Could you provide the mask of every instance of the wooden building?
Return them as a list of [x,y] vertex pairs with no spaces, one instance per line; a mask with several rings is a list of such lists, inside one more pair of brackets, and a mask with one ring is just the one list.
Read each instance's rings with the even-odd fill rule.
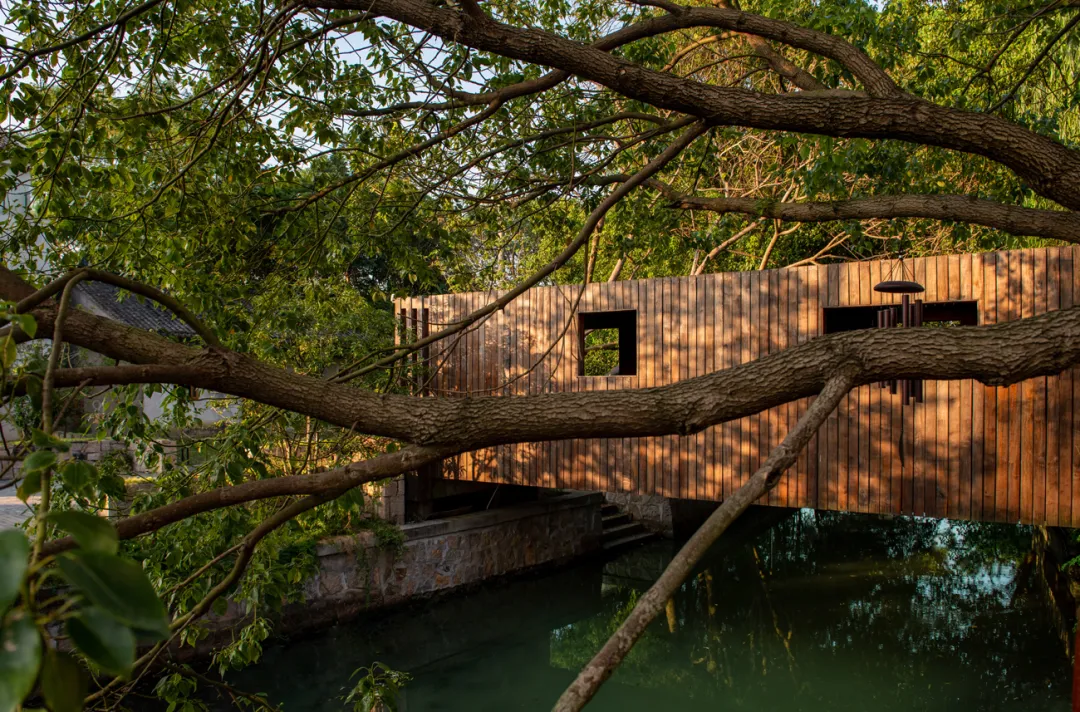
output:
[[[608,283],[535,287],[469,332],[433,345],[415,358],[417,390],[433,397],[489,397],[545,392],[639,388],[666,384],[743,363],[835,330],[871,327],[880,305],[899,303],[899,296],[873,292],[872,285],[896,275],[894,262],[878,261]],[[973,381],[923,382],[924,402],[908,404],[878,385],[859,387],[846,397],[766,501],[771,505],[1080,527],[1080,370],[1075,368],[1058,376],[1034,379],[1006,388],[987,387]],[[503,446],[459,456],[441,464],[441,477],[575,489],[648,494],[721,501],[749,477],[807,407],[805,399],[684,437],[595,439]],[[925,286],[925,321],[932,323],[992,324],[1068,307],[1080,301],[1080,248],[1068,247],[907,259],[906,274]],[[430,296],[397,302],[407,336],[436,330],[498,297],[494,292]],[[617,336],[618,375],[587,375],[584,333],[595,328]]]

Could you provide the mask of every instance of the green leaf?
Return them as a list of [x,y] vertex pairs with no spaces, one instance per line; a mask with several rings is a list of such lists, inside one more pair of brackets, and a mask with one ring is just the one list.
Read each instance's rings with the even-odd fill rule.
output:
[[132,560],[101,552],[80,550],[66,554],[58,560],[58,564],[65,578],[95,604],[134,630],[162,639],[169,636],[169,622],[167,612],[141,567]]
[[119,499],[124,499],[127,495],[127,490],[124,478],[118,475],[113,474],[109,474],[101,477],[98,483],[98,489],[107,496]]
[[62,440],[46,433],[40,429],[34,428],[32,431],[32,442],[35,447],[40,450],[52,450],[66,452],[70,449],[70,445]]
[[97,608],[91,607],[80,612],[78,616],[68,619],[66,626],[66,632],[78,650],[96,665],[106,672],[125,678],[130,674],[135,658],[136,646],[135,637],[130,629],[105,612]]
[[81,712],[87,690],[87,679],[81,666],[72,655],[51,650],[46,655],[42,672],[41,687],[46,703],[51,712]]
[[30,551],[29,543],[24,533],[18,530],[11,529],[0,531],[0,615],[13,603],[17,596],[28,565],[28,559]]
[[33,688],[41,661],[42,645],[40,636],[30,617],[21,611],[10,619],[8,623],[0,632],[0,712],[13,712]]
[[13,321],[17,322],[26,335],[32,339],[35,337],[37,330],[37,326],[35,318],[30,314],[22,314],[13,316]]
[[29,497],[37,493],[41,490],[41,471],[34,471],[25,474],[22,482],[17,489],[16,493],[18,498],[24,502],[28,501]]
[[23,462],[23,473],[38,472],[43,471],[53,466],[56,461],[56,454],[49,450],[37,450],[29,455]]
[[245,469],[243,463],[235,461],[231,461],[226,466],[226,472],[230,481],[234,484],[238,484],[243,481],[243,477]]
[[60,473],[61,478],[67,490],[76,495],[89,496],[93,493],[98,480],[98,472],[92,464],[81,460],[69,460],[64,463]]
[[110,554],[116,554],[119,545],[118,536],[115,528],[104,518],[83,512],[71,510],[50,512],[47,516],[48,520],[62,530],[70,534],[82,549]]

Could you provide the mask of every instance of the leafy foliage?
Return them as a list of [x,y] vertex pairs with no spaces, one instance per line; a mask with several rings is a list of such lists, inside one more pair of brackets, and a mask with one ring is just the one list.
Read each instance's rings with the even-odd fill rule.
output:
[[368,667],[356,670],[351,677],[360,677],[354,686],[342,700],[355,712],[398,712],[398,701],[401,691],[411,678],[409,674],[393,670],[378,661]]

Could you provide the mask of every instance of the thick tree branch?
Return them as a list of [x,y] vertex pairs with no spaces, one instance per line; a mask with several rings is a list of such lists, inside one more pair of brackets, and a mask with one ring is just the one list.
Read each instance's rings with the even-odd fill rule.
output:
[[[869,197],[837,201],[794,203],[747,197],[699,197],[681,193],[668,184],[654,178],[647,185],[658,191],[676,208],[721,213],[736,213],[791,222],[814,223],[847,220],[910,218],[932,219],[980,225],[1020,236],[1034,236],[1080,244],[1080,213],[1030,208],[962,195],[939,195],[925,194]],[[626,174],[610,174],[588,179],[590,185],[602,185],[626,180]]]
[[806,71],[789,60],[780,53],[772,48],[767,41],[755,35],[745,35],[749,44],[754,48],[756,54],[766,60],[774,72],[787,79],[803,90],[821,92],[833,91]]
[[834,60],[850,71],[874,96],[895,96],[903,94],[886,72],[862,51],[842,38],[786,22],[727,7],[701,7],[673,6],[680,9],[663,16],[642,21],[609,36],[624,35],[621,44],[686,29],[705,27],[723,29],[771,40]]
[[[817,393],[836,372],[845,373],[855,386],[894,378],[976,379],[992,385],[1005,385],[1035,376],[1055,374],[1080,361],[1080,307],[992,326],[945,329],[870,330],[826,336],[727,370],[655,388],[627,391],[544,394],[524,397],[426,398],[377,394],[272,367],[235,353],[194,349],[78,311],[65,319],[65,340],[125,360],[164,360],[165,364],[57,370],[56,386],[116,383],[167,382],[217,390],[315,417],[355,431],[426,443],[325,473],[255,481],[196,495],[122,521],[117,528],[123,538],[136,536],[202,512],[260,499],[302,494],[336,496],[364,482],[391,477],[460,452],[504,443],[594,437],[628,437],[686,434]],[[56,317],[49,306],[35,312],[43,328],[53,325]]]
[[1080,244],[1080,213],[1035,209],[961,195],[901,195],[897,196],[878,196],[839,201],[799,203],[777,202],[752,198],[712,198],[685,196],[673,197],[672,205],[681,209],[702,210],[720,213],[736,213],[793,222],[809,223],[880,218],[921,218],[974,224],[997,229],[1017,236],[1034,236]]
[[[1055,374],[1080,361],[1080,311],[1079,307],[997,325],[934,330],[924,329],[871,330],[824,336],[734,368],[660,387],[640,390],[553,393],[511,398],[421,398],[392,394],[379,394],[274,367],[234,352],[199,350],[81,312],[70,313],[65,323],[65,340],[120,360],[165,366],[198,365],[198,375],[175,379],[173,383],[218,391],[308,415],[351,430],[421,444],[470,449],[506,443],[584,437],[629,437],[696,432],[706,427],[817,393],[831,374],[854,363],[858,385],[896,378],[959,379],[972,378],[991,385],[1005,385],[1040,375]],[[52,329],[54,308],[43,307],[34,313],[42,330]],[[62,370],[56,373],[57,382],[73,383]],[[157,382],[160,374],[148,373],[148,382]]]
[[[742,35],[754,50],[756,54],[767,61],[774,72],[790,81],[802,90],[813,91],[828,91],[830,88],[819,81],[813,76],[800,67],[789,60],[771,46],[767,40],[758,35],[743,33]],[[725,8],[731,8],[731,3],[726,0],[721,0],[717,3]]]
[[[900,92],[886,75],[862,53],[841,55],[850,67],[858,59],[858,75],[874,97],[804,96],[814,92],[768,95],[737,88],[713,86],[645,68],[598,49],[540,30],[514,27],[492,20],[481,23],[466,22],[459,13],[419,0],[329,0],[313,4],[325,8],[364,9],[472,48],[569,72],[651,105],[702,118],[714,125],[737,125],[752,128],[793,131],[843,137],[904,140],[981,155],[1011,168],[1036,191],[1070,209],[1080,209],[1080,153],[1000,117],[948,108]],[[627,27],[624,34],[638,36],[699,26],[719,27],[755,34],[830,56],[850,46],[842,40],[784,23],[721,8],[694,8]]]
[[[110,366],[79,367],[60,369],[54,374],[54,383],[56,387],[66,388],[80,385],[91,386],[114,386],[135,384],[164,383],[180,384],[205,377],[206,363],[214,363],[212,359],[196,359],[189,363],[173,365],[141,364]],[[11,396],[20,396],[26,394],[25,379],[15,384],[5,395]]]
[[[475,93],[452,91],[450,100],[443,102],[417,101],[402,102],[388,106],[365,110],[343,110],[341,114],[356,117],[383,116],[410,110],[440,111],[463,108],[496,102],[505,103],[521,97],[542,93],[560,84],[570,77],[570,73],[559,70],[553,70],[541,76],[489,91]],[[623,29],[603,37],[592,43],[592,47],[605,51],[610,51],[648,35],[629,33]]]
[[[903,93],[883,70],[861,50],[842,38],[787,22],[726,7],[691,7],[671,4],[666,15],[646,19],[608,35],[608,42],[617,40],[619,46],[638,40],[686,29],[709,27],[758,36],[835,60],[851,72],[874,96],[895,96]],[[356,9],[357,4],[365,6],[370,12],[418,27],[418,23],[430,23],[449,28],[450,23],[459,28],[470,23],[459,14],[418,0],[311,0],[308,6]],[[478,31],[516,28],[490,20],[483,25],[498,25],[498,28],[474,27]],[[554,36],[540,31],[522,30],[537,35]],[[434,27],[423,28],[442,36]],[[469,44],[469,40],[457,39],[464,44]]]
[[16,313],[25,313],[63,290],[71,280],[80,281],[84,279],[108,283],[135,294],[148,298],[169,309],[196,332],[208,346],[220,346],[216,335],[187,309],[182,303],[164,292],[148,285],[101,270],[84,268],[72,271],[53,281],[35,293],[19,301],[16,307]]
[[721,504],[671,561],[661,576],[638,601],[632,612],[562,695],[554,708],[555,712],[577,712],[589,701],[622,661],[648,626],[691,572],[696,564],[718,538],[750,505],[776,486],[781,476],[796,460],[799,454],[843,397],[856,384],[852,375],[842,372],[832,377],[796,425],[770,454],[761,468],[741,487]]
[[[157,508],[121,519],[115,524],[120,539],[128,539],[161,529],[169,524],[206,512],[239,505],[248,502],[287,496],[308,495],[333,499],[362,484],[389,478],[411,471],[456,453],[451,448],[430,448],[414,446],[328,471],[300,476],[290,476],[251,481],[195,494]],[[49,541],[43,546],[42,555],[51,555],[73,548],[76,543],[69,537]]]

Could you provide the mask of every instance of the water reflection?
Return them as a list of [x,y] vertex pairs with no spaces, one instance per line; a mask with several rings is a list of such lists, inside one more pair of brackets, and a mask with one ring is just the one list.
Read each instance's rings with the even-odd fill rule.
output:
[[[1031,549],[1031,528],[990,524],[956,523],[802,511],[769,528],[717,547],[660,616],[589,709],[598,711],[689,710],[1068,710],[1068,664],[1047,607],[1023,564]],[[414,674],[403,701],[407,711],[549,710],[559,693],[620,622],[671,556],[671,546],[660,542],[612,560],[357,621],[312,638],[271,649],[260,666],[237,677],[237,684],[266,691],[289,712],[342,709],[338,698],[351,670],[378,660]]]

